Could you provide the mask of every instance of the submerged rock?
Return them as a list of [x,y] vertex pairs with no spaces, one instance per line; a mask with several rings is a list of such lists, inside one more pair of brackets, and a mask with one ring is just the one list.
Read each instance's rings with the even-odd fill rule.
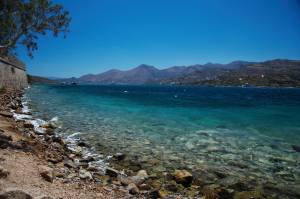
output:
[[242,191],[244,192],[239,192],[235,194],[234,199],[263,199],[263,198],[260,192],[256,191]]
[[181,184],[186,187],[191,185],[190,184],[192,183],[193,179],[193,175],[187,171],[185,170],[175,170],[174,174],[173,175],[176,182],[176,183]]
[[[229,190],[221,188],[212,189],[208,188],[205,188],[203,191],[203,193],[205,197],[205,199],[237,199],[234,197],[234,193],[233,190]],[[251,199],[250,197],[249,199]]]
[[28,194],[24,192],[19,190],[14,190],[16,191],[9,191],[4,193],[0,195],[0,199],[33,199],[33,197],[32,197]]
[[296,145],[292,145],[293,150],[297,152],[300,152],[300,146]]
[[119,173],[119,171],[115,169],[111,168],[107,168],[106,171],[106,175],[110,176],[111,177],[117,177]]
[[124,160],[126,156],[125,154],[121,153],[117,153],[113,156],[116,160],[120,161]]

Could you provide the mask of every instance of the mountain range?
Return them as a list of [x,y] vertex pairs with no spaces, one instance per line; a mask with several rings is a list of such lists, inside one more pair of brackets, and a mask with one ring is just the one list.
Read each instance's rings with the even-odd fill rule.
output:
[[213,85],[238,86],[242,85],[265,86],[300,86],[300,61],[283,59],[276,59],[274,60],[259,62],[235,61],[227,64],[209,63],[202,65],[198,64],[189,66],[175,66],[164,69],[159,69],[153,66],[142,64],[132,69],[123,71],[114,69],[98,74],[90,74],[84,75],[78,78],[72,78],[60,80],[66,82],[86,83],[95,84],[168,84],[191,85]]

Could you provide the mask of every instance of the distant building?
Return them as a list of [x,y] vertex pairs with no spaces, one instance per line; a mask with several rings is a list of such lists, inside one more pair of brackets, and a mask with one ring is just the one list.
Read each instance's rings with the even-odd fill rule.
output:
[[28,86],[26,70],[25,64],[21,62],[21,61],[14,57],[0,57],[0,87],[12,88],[19,89],[24,88]]

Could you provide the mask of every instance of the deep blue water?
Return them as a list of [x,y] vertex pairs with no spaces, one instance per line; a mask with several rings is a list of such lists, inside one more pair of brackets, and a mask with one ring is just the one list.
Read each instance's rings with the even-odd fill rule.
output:
[[[255,179],[265,180],[266,178],[278,182],[299,184],[300,178],[300,169],[298,163],[300,159],[300,155],[292,150],[291,144],[300,144],[300,89],[255,88],[203,87],[144,86],[101,86],[91,85],[71,86],[49,85],[35,85],[26,92],[34,116],[47,120],[57,116],[61,125],[60,133],[68,135],[80,131],[80,137],[90,143],[99,153],[110,154],[122,152],[132,156],[145,163],[150,159],[159,159],[161,163],[155,166],[149,166],[148,170],[162,171],[180,167],[187,167],[191,169],[201,169],[213,166],[222,167],[226,166],[228,170],[235,171],[238,176],[251,176]],[[278,167],[280,163],[285,172],[294,176],[293,180],[282,177],[282,173],[274,173]],[[234,162],[243,162],[250,166],[242,170],[236,167]],[[271,162],[277,158],[281,158],[279,163]]]

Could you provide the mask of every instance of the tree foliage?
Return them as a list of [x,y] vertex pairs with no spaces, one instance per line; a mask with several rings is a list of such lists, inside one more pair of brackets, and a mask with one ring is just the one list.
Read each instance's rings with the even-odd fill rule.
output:
[[18,45],[22,45],[26,47],[29,56],[32,57],[33,55],[33,51],[37,50],[38,46],[37,44],[38,36],[42,35],[46,35],[48,33],[52,33],[55,37],[61,34],[65,37],[69,30],[69,26],[71,19],[68,11],[64,10],[63,6],[58,4],[53,3],[52,0],[0,0],[0,55],[7,55],[14,54],[15,50]]

